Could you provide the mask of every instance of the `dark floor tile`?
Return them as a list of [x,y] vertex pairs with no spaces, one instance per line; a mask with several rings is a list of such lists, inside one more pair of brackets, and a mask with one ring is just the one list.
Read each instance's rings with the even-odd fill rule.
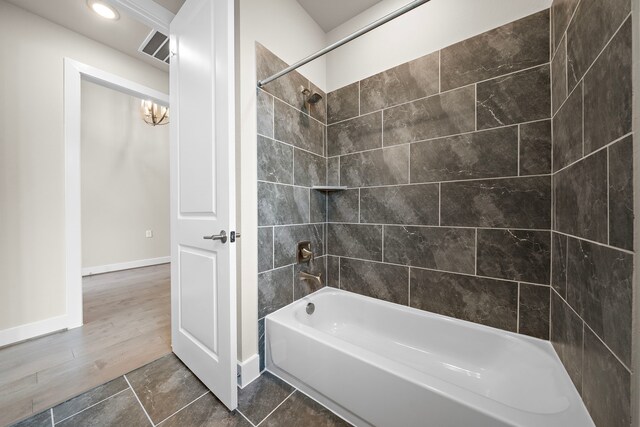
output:
[[327,93],[327,123],[329,124],[355,117],[359,115],[359,83],[357,82],[331,92]]
[[259,135],[258,136],[257,147],[258,169],[258,180],[280,183],[293,184],[293,165],[294,159],[293,155],[294,149],[290,146]]
[[579,393],[582,393],[583,337],[583,322],[578,316],[556,293],[552,291],[550,317],[550,340],[555,350]]
[[327,141],[328,155],[333,156],[373,149],[382,147],[382,112],[377,112],[357,117],[327,126]]
[[257,130],[258,134],[271,138],[273,138],[273,130],[274,120],[273,115],[274,103],[273,96],[261,90],[258,90],[257,97]]
[[322,156],[316,155],[303,150],[295,149],[294,152],[294,183],[295,185],[308,187],[326,184],[326,159]]
[[633,232],[634,228],[633,223],[634,218],[633,205],[633,135],[626,138],[609,147],[609,244],[618,247],[629,250],[633,250]]
[[[299,72],[294,70],[290,73],[265,85],[261,89],[269,93],[301,110],[306,110],[305,97],[301,92],[300,87],[308,87],[308,80],[302,76]],[[257,79],[260,80],[268,77],[286,68],[289,65],[279,58],[266,48],[259,43],[256,43],[256,63]]]
[[[133,392],[129,389],[106,400],[61,422],[55,424],[63,427],[72,426],[84,427],[93,426],[129,426],[134,427],[151,425],[142,408],[138,402]],[[174,409],[178,410],[180,406]],[[171,414],[170,411],[167,416]]]
[[280,268],[262,273],[258,275],[258,318],[262,318],[267,315],[293,302],[293,266],[289,266]]
[[324,228],[323,224],[310,224],[308,225],[299,225],[276,227],[274,229],[274,266],[277,268],[296,263],[297,247],[298,242],[308,241],[311,242],[311,249],[317,258],[325,254],[324,243]]
[[53,415],[56,423],[109,397],[128,388],[129,386],[123,376],[91,390],[65,402],[53,408]]
[[548,64],[542,66],[486,81],[477,85],[477,129],[484,129],[549,118],[551,106],[550,89],[550,68]]
[[346,224],[331,223],[327,225],[327,250],[329,255],[343,256],[378,261],[382,261],[382,226],[376,225]]
[[263,272],[274,268],[273,263],[273,227],[258,227],[258,272]]
[[238,408],[254,425],[258,424],[289,396],[294,390],[294,388],[268,372],[264,372],[261,376],[245,387],[239,390],[238,401]]
[[391,147],[359,153],[342,156],[340,158],[340,183],[349,187],[357,187],[387,185],[405,184],[409,182],[409,145],[402,145],[404,146]]
[[528,177],[486,180],[444,183],[441,186],[441,225],[456,226],[515,228],[528,229],[550,229],[551,193],[550,178],[543,176],[538,177]]
[[517,328],[518,285],[514,282],[501,281],[451,273],[445,273],[426,270],[411,269],[411,297],[410,306],[440,314],[515,332]]
[[468,132],[475,130],[475,108],[474,103],[475,95],[474,86],[468,86],[459,89],[389,108],[384,111],[383,127],[384,141],[385,146],[417,141]]
[[207,389],[189,369],[174,355],[170,354],[131,372],[126,376],[137,396],[154,423],[160,422],[181,408],[205,393]]
[[279,426],[277,427],[290,426],[321,427],[335,427],[350,426],[350,424],[338,417],[326,408],[297,391],[289,398],[272,414],[260,426],[270,427],[268,426]]
[[627,16],[631,10],[631,2],[624,0],[610,0],[606,1],[596,0],[581,0],[578,6],[573,19],[567,30],[567,47],[569,90],[573,88],[579,81]]
[[631,419],[631,375],[605,346],[587,327],[585,331],[584,356],[584,370],[582,396],[586,406],[596,426],[626,427],[630,425]]
[[550,232],[546,231],[512,230],[500,230],[478,229],[477,234],[477,271],[478,275],[542,284],[549,284],[550,276]]
[[411,144],[410,149],[411,162],[410,169],[410,182],[413,183],[512,176],[518,176],[518,126],[509,127],[448,137]]
[[583,154],[583,106],[582,87],[580,86],[573,91],[553,119],[553,165],[554,171],[561,169],[581,158]]
[[251,424],[238,412],[230,412],[212,393],[208,393],[166,420],[159,425],[163,427],[251,427]]
[[426,227],[392,226],[384,226],[384,261],[396,264],[447,271],[473,274],[475,269],[475,230],[466,228]]
[[550,288],[545,286],[530,285],[521,283],[519,295],[519,333],[528,335],[545,340],[549,339]]
[[31,417],[23,421],[16,424],[12,425],[12,427],[53,427],[50,410],[45,410],[47,411],[42,412]]
[[557,47],[559,44],[569,24],[571,18],[580,0],[554,0],[551,7],[552,25],[553,46]]
[[551,90],[553,114],[557,112],[559,108],[565,100],[567,96],[567,86],[566,63],[566,38],[563,38],[556,52],[551,64]]
[[403,305],[408,305],[409,280],[409,269],[405,267],[380,263],[356,260],[347,258],[341,258],[340,263],[340,287],[344,290],[379,299]]
[[633,255],[625,252],[574,238],[569,240],[568,251],[567,284],[567,301],[580,315],[589,326],[627,366],[631,366],[632,326],[632,291]]
[[439,66],[438,51],[424,56],[389,69],[360,81],[361,113],[363,114],[438,93]]
[[566,299],[567,265],[567,253],[568,237],[562,234],[553,232],[552,235],[552,257],[551,261],[552,265],[551,285],[560,296]]
[[630,16],[623,26],[597,60],[584,78],[584,134],[585,154],[590,153],[632,131],[633,96],[632,81],[632,24]]
[[438,225],[439,219],[439,186],[435,184],[418,184],[387,187],[364,188],[360,190],[360,218],[362,223],[395,224],[422,225]]
[[519,171],[521,176],[529,175],[546,174],[551,172],[552,139],[551,132],[551,120],[528,123],[520,125]]
[[606,243],[608,239],[607,232],[607,152],[603,150],[584,159],[557,173],[554,177],[555,216],[554,221],[555,229],[564,233],[600,242]]
[[443,91],[451,89],[513,72],[545,63],[549,61],[549,10],[544,10],[537,13],[499,27],[445,48],[441,52],[441,83]]
[[309,189],[287,185],[263,182],[258,182],[258,225],[261,226],[295,224],[309,223],[310,219],[310,196]]
[[328,222],[336,222],[359,223],[359,189],[350,189],[342,191],[332,192],[328,195]]

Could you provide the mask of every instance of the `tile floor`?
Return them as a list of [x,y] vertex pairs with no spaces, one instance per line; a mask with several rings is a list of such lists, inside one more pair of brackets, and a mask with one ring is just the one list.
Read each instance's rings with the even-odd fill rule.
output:
[[181,362],[176,356],[170,354],[161,358],[17,424],[13,427],[90,426],[179,426],[183,427],[200,426],[247,427],[258,426],[291,426],[320,427],[346,426],[350,425],[316,402],[274,376],[266,372],[258,379],[240,391],[238,410],[233,413],[229,412]]

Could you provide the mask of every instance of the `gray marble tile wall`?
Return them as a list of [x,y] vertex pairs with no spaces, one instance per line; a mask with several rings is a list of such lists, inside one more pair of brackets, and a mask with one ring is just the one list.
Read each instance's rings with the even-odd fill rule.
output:
[[551,209],[552,197],[550,18],[548,9],[328,93],[327,118],[327,183],[350,187],[345,191],[328,194],[326,241],[328,284],[358,293],[548,340],[551,282]]
[[631,2],[627,0],[554,0],[552,6],[552,49],[551,76],[553,123],[553,204],[551,250],[551,283],[552,287],[550,339],[576,386],[597,426],[629,426],[631,418],[631,368],[633,244],[633,199],[632,160],[634,145],[631,122],[632,108],[632,46]]
[[[313,285],[298,279],[299,272],[303,270],[326,277],[325,236],[326,208],[326,194],[311,189],[312,185],[326,185],[327,166],[325,142],[326,138],[327,96],[310,81],[297,72],[292,72],[258,90],[257,97],[258,223],[258,290],[259,344],[261,369],[264,369],[264,316],[318,289]],[[284,68],[288,65],[262,45],[256,43],[257,78],[262,79]],[[296,265],[295,248],[298,241],[310,241],[316,257],[311,264]],[[324,98],[317,104],[308,104],[300,89],[306,88],[320,93]]]

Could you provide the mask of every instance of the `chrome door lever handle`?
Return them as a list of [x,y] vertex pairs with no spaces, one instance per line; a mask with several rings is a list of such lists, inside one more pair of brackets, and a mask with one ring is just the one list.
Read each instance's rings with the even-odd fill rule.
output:
[[221,230],[219,235],[203,236],[203,239],[208,240],[220,240],[223,244],[226,243],[227,239],[227,235],[225,231],[226,230]]

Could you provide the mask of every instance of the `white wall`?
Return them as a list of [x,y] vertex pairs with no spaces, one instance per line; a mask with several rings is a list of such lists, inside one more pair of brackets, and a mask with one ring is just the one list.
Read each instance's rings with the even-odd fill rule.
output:
[[0,0],[0,145],[0,334],[6,329],[63,315],[66,311],[65,276],[63,94],[63,58],[68,57],[164,92],[168,92],[168,75],[164,72]]
[[[238,268],[238,281],[239,285],[238,310],[240,336],[238,340],[238,358],[243,362],[257,353],[257,191],[256,84],[255,41],[259,42],[285,61],[291,63],[323,47],[325,43],[325,33],[308,15],[296,0],[239,0],[239,64],[237,82],[239,89],[239,99],[236,115],[238,123],[237,171],[239,230],[244,233],[239,241]],[[323,90],[325,86],[325,59],[322,58],[301,69],[301,73],[318,85]]]
[[[433,0],[326,55],[327,56],[326,81],[327,91],[331,91],[385,70],[520,18],[550,7],[551,0]],[[327,44],[332,43],[408,3],[408,0],[384,0],[341,25],[327,34]]]
[[[81,106],[82,263],[83,270],[96,271],[95,267],[99,267],[170,256],[169,195],[169,129],[168,125],[152,127],[144,122],[140,113],[140,99],[90,82],[82,81]],[[146,238],[145,230],[153,230],[153,238]]]

